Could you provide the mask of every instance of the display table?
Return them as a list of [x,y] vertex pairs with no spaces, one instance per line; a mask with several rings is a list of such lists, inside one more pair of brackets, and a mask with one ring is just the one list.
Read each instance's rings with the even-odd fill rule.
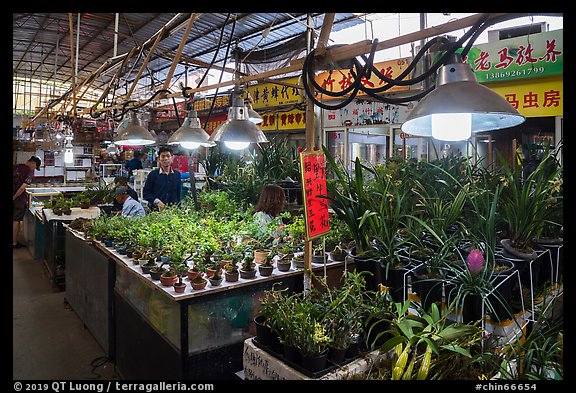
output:
[[[113,294],[113,320],[114,352],[116,368],[122,377],[128,379],[237,379],[235,372],[242,369],[242,353],[245,340],[255,336],[254,316],[259,312],[260,299],[266,291],[272,289],[286,289],[290,292],[303,291],[303,270],[291,270],[287,272],[274,271],[273,276],[250,279],[241,278],[236,282],[222,282],[221,286],[211,287],[209,283],[204,290],[193,290],[187,277],[182,280],[188,284],[185,293],[177,295],[172,286],[166,287],[142,272],[140,266],[124,255],[98,241],[93,241],[92,246],[115,264],[115,280]],[[327,264],[327,270],[341,274],[342,263]],[[320,266],[313,270],[324,269]]]
[[64,223],[66,229],[65,238],[65,245],[66,263],[65,276],[66,288],[65,299],[75,312],[103,349],[108,358],[113,359],[113,310],[111,306],[113,297],[113,288],[115,277],[115,262],[92,246],[84,237],[83,233],[72,229]]
[[[244,340],[243,355],[243,363],[244,379],[249,380],[314,380],[312,378],[291,367],[287,364],[266,351],[260,348],[250,339]],[[352,376],[366,372],[373,365],[375,360],[382,357],[379,350],[375,350],[360,357],[317,378],[319,380],[338,380],[351,379]]]
[[97,207],[91,207],[87,209],[83,209],[74,207],[70,215],[57,215],[50,209],[44,208],[43,211],[45,235],[44,236],[45,241],[44,260],[52,285],[62,290],[65,288],[65,261],[66,257],[65,250],[65,229],[63,224],[69,223],[78,218],[94,219],[100,215],[100,209]]

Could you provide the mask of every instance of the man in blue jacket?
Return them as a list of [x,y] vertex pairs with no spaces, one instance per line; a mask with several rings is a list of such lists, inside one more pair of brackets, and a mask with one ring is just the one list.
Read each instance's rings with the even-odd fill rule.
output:
[[161,147],[159,150],[159,168],[152,170],[148,175],[143,190],[143,198],[148,202],[150,209],[160,209],[169,204],[176,204],[180,202],[182,193],[181,175],[179,171],[175,170],[171,167],[173,161],[173,157],[171,151],[168,147]]

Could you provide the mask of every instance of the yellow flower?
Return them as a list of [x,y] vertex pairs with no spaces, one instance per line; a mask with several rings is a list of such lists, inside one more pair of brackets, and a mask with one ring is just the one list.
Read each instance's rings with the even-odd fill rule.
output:
[[328,343],[329,339],[329,338],[326,334],[324,327],[318,322],[315,322],[315,326],[314,331],[313,340],[315,344],[324,344]]

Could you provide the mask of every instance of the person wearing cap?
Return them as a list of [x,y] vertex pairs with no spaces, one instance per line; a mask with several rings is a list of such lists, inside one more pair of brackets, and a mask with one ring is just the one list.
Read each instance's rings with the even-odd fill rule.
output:
[[143,207],[140,202],[132,198],[128,193],[128,188],[125,186],[120,186],[115,189],[115,199],[118,203],[122,205],[122,211],[121,215],[125,217],[131,217],[138,216],[142,217],[146,215],[146,213]]
[[13,248],[19,248],[24,246],[17,241],[26,209],[28,208],[28,198],[26,194],[26,189],[32,182],[35,170],[39,170],[41,166],[41,160],[36,156],[31,156],[25,164],[18,164],[13,167]]
[[[135,200],[139,202],[139,198],[137,192],[133,188],[128,185],[128,178],[125,176],[116,176],[114,180],[114,190],[121,186],[127,187],[128,196],[129,195]],[[120,204],[115,198],[113,201],[113,206],[111,210],[112,214],[116,215],[120,215],[123,207],[121,203]]]

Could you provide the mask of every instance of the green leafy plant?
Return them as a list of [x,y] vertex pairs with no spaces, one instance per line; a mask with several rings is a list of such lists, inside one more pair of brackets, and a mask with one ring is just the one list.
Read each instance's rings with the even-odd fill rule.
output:
[[504,186],[502,191],[501,204],[501,211],[506,222],[507,235],[513,247],[524,253],[531,253],[533,249],[533,240],[541,235],[551,211],[559,205],[560,199],[560,191],[562,183],[562,167],[558,165],[555,155],[547,151],[545,156],[533,172],[523,179],[519,168],[512,168],[506,164],[503,168],[504,172],[502,180]]

